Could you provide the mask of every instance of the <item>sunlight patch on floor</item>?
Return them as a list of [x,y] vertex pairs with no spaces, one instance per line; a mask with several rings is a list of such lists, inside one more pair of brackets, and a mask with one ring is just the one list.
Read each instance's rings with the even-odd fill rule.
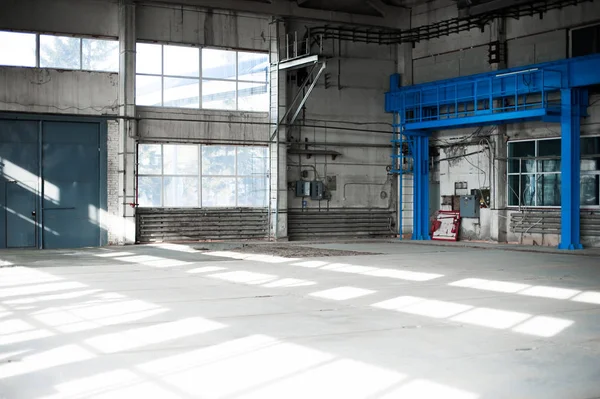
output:
[[174,340],[224,328],[227,325],[199,317],[191,317],[170,322],[160,323],[144,327],[140,327],[114,333],[97,336],[84,340],[85,344],[90,346],[98,350],[103,353],[116,353]]
[[569,300],[577,302],[582,302],[594,304],[600,304],[600,292],[594,291],[589,291],[583,292],[579,290],[561,287],[545,286],[534,286],[526,284],[512,282],[474,278],[467,278],[461,280],[455,281],[448,284],[450,286],[469,288],[480,290],[493,291],[497,292],[510,293],[527,296],[563,300]]
[[436,318],[446,318],[468,310],[472,308],[472,306],[443,301],[427,299],[419,297],[407,296],[404,296],[380,302],[372,305],[374,307],[407,313],[421,315]]
[[118,369],[100,373],[91,376],[73,380],[55,385],[54,389],[59,393],[42,398],[44,399],[85,398],[91,397],[96,398],[126,399],[135,398],[161,398],[169,399],[182,397],[160,386],[160,383],[145,380],[144,376],[127,369]]
[[280,288],[287,287],[285,288],[300,287],[307,286],[316,285],[317,283],[313,281],[291,278],[283,278],[278,280],[264,284],[263,286],[267,288]]
[[563,331],[574,323],[572,320],[568,320],[545,316],[536,316],[512,329],[513,331],[526,334],[544,337],[552,337]]
[[310,296],[341,301],[361,297],[375,293],[376,291],[355,287],[346,286],[344,287],[338,287],[322,291],[316,292],[309,294]]
[[185,272],[192,274],[203,273],[207,273],[225,270],[227,270],[228,269],[224,267],[210,266],[204,266],[206,267],[201,267],[193,269],[188,270]]
[[255,285],[264,284],[272,281],[278,279],[278,276],[267,274],[258,273],[246,271],[230,271],[232,272],[227,272],[208,275],[209,277],[236,283],[242,283],[246,284]]
[[96,357],[93,353],[85,349],[78,345],[73,344],[69,344],[27,356],[23,357],[20,361],[4,364],[0,369],[0,379],[12,377],[43,370],[59,366],[91,359]]
[[476,308],[452,318],[451,320],[463,323],[471,324],[498,329],[505,329],[513,326],[531,317],[531,314],[502,310],[487,308]]
[[4,269],[0,269],[0,287],[7,287],[17,285],[27,285],[45,283],[60,281],[64,279],[45,272],[20,266],[18,267],[13,267]]
[[445,399],[476,399],[480,396],[477,394],[445,385],[440,384],[426,379],[416,379],[382,396],[377,397],[377,399],[432,399],[436,398]]
[[119,300],[110,302],[88,303],[49,308],[32,313],[31,316],[38,321],[54,328],[59,331],[68,333],[88,330],[106,326],[120,324],[140,320],[166,312],[168,309],[140,300],[129,300]]
[[88,285],[72,281],[62,281],[64,282],[49,283],[7,288],[0,289],[0,298],[7,298],[17,296],[22,296],[39,294],[44,293],[82,288],[87,288]]

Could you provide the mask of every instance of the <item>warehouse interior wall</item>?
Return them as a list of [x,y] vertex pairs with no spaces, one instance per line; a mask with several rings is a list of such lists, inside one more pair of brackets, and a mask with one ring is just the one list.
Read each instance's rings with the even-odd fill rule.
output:
[[[269,16],[203,9],[189,6],[85,0],[54,0],[9,1],[8,12],[0,13],[0,29],[120,40],[119,73],[45,68],[0,67],[0,111],[103,118],[107,119],[107,207],[102,223],[112,244],[135,242],[136,190],[136,146],[140,143],[247,144],[269,146],[270,208],[269,232],[272,238],[288,238],[287,212],[388,211],[394,216],[386,228],[391,234],[398,231],[398,207],[402,218],[402,233],[410,235],[412,222],[412,179],[408,175],[400,182],[386,172],[390,163],[391,115],[384,113],[384,93],[389,89],[389,75],[401,73],[403,86],[569,57],[571,29],[600,22],[600,5],[596,1],[519,19],[496,20],[484,27],[431,40],[395,45],[366,44],[327,39],[314,51],[326,59],[327,66],[300,115],[298,126],[278,129],[279,147],[272,142],[274,116],[282,117],[306,73],[292,70],[268,82],[272,91],[270,112],[223,111],[143,106],[135,106],[135,42],[269,52],[273,62],[282,35],[304,35],[307,28],[323,24],[299,20],[278,21]],[[511,233],[510,218],[515,209],[508,206],[506,160],[508,143],[516,140],[558,137],[559,125],[525,123],[435,133],[432,139],[431,185],[439,188],[439,196],[456,195],[455,182],[466,182],[469,189],[491,189],[491,199],[477,220],[464,219],[462,237],[469,239],[551,244],[556,238]],[[412,8],[411,27],[433,23],[456,16],[456,3],[449,0],[436,0]],[[600,135],[600,96],[592,94],[587,118],[582,121],[582,136]],[[322,201],[295,196],[295,181],[323,181],[328,195]],[[497,41],[505,44],[501,62],[491,64],[488,60],[489,44]],[[338,156],[297,154],[289,150],[306,148],[338,152]],[[431,202],[444,208],[439,197]]]
[[[536,15],[517,19],[495,20],[484,27],[414,44],[411,52],[412,62],[411,75],[413,79],[402,84],[416,84],[567,58],[571,56],[570,38],[573,29],[600,23],[600,5],[596,1],[549,11],[540,16]],[[524,210],[508,205],[507,158],[507,144],[514,141],[560,137],[560,125],[537,122],[522,123],[435,132],[431,141],[432,165],[431,182],[436,185],[439,181],[441,196],[463,195],[470,194],[471,189],[491,190],[491,197],[478,218],[466,218],[462,220],[461,235],[462,239],[508,242],[518,242],[526,244],[556,246],[559,240],[559,234],[516,233],[511,230],[511,214]],[[455,2],[440,0],[417,6],[412,11],[412,27],[438,22],[458,15]],[[591,90],[587,116],[581,120],[581,136],[600,136],[600,97],[597,91]],[[504,43],[500,63],[489,63],[490,42]],[[582,240],[586,245],[599,245],[600,237],[583,235]],[[455,183],[466,183],[468,190],[456,189]],[[598,212],[597,206],[584,208],[594,215]],[[559,207],[539,207],[543,210],[557,210]],[[442,205],[442,209],[448,210],[452,207]]]

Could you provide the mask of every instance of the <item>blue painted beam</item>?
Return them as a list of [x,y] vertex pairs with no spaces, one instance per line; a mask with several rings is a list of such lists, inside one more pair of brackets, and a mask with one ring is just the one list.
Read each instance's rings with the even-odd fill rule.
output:
[[432,120],[412,123],[408,122],[404,125],[407,130],[434,130],[443,129],[462,128],[478,126],[483,126],[492,124],[511,123],[515,123],[536,120],[543,118],[551,117],[558,118],[560,114],[552,113],[547,109],[536,109],[512,112],[508,112],[492,114],[453,118]]
[[465,102],[484,101],[493,101],[500,98],[509,98],[516,95],[531,95],[542,93],[556,92],[563,88],[574,88],[600,84],[600,54],[579,57],[485,73],[404,87],[399,86],[400,79],[398,75],[392,75],[390,82],[390,92],[386,93],[386,112],[392,112],[413,107],[421,107],[458,104]]
[[561,94],[561,101],[563,110],[561,116],[561,238],[559,249],[571,250],[582,249],[582,245],[580,241],[580,135],[581,102],[586,100],[587,94],[581,89],[562,89]]
[[424,136],[420,134],[412,135],[413,131],[404,131],[405,136],[412,136],[414,156],[413,193],[414,198],[413,209],[413,229],[412,240],[430,240],[429,229],[429,136]]

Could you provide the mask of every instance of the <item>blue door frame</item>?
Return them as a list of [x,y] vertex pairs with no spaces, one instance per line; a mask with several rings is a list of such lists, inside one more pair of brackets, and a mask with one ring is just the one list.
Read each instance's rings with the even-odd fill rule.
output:
[[[390,90],[386,95],[385,103],[386,111],[393,113],[393,135],[392,172],[402,175],[407,172],[400,166],[405,158],[412,159],[414,166],[414,191],[413,240],[429,240],[428,153],[422,146],[427,146],[431,131],[527,121],[541,121],[561,124],[561,240],[558,249],[573,250],[582,248],[580,236],[580,118],[587,116],[588,96],[587,87],[600,84],[600,54],[563,60],[444,80],[406,87],[400,87],[400,75],[395,74],[390,77]],[[558,93],[561,98],[560,106],[549,100],[549,95]],[[404,142],[409,143],[405,149]]]
[[[45,196],[44,187],[48,185],[45,176],[51,165],[46,164],[47,172],[44,168],[44,150],[49,151],[55,148],[59,150],[64,146],[63,150],[69,148],[76,152],[68,154],[58,153],[54,150],[55,155],[51,161],[55,164],[59,162],[71,162],[72,165],[62,165],[67,174],[89,172],[92,167],[98,174],[87,176],[87,181],[98,180],[91,185],[82,183],[80,178],[72,177],[70,182],[63,183],[63,196],[72,191],[71,199],[88,195],[88,202],[98,207],[98,213],[107,210],[107,119],[93,117],[43,116],[32,114],[22,114],[0,113],[0,121],[28,122],[36,125],[36,133],[37,141],[35,150],[29,155],[37,161],[37,170],[30,172],[43,184],[38,184],[30,190],[36,197],[34,221],[35,229],[35,247],[41,249],[51,247],[64,247],[100,246],[108,244],[108,236],[105,226],[99,226],[99,219],[91,220],[91,214],[87,218],[88,223],[94,223],[99,229],[98,235],[88,236],[86,240],[80,240],[74,230],[82,229],[83,225],[73,226],[73,231],[68,231],[70,219],[82,221],[85,212],[89,213],[85,206],[81,206],[78,213],[64,218],[66,224],[63,228],[63,232],[69,232],[70,239],[67,234],[63,234],[62,240],[56,241],[56,237],[45,238],[46,234],[57,234],[48,228],[45,219],[50,215],[45,215],[44,210],[52,205]],[[95,157],[95,154],[89,152],[92,148],[96,148],[96,142],[90,142],[84,146],[76,144],[80,140],[77,135],[77,129],[87,128],[87,135],[92,134],[89,128],[93,129],[97,142],[97,160],[77,168],[87,158]],[[73,125],[70,133],[66,131],[62,136],[71,138],[70,142],[61,142],[61,134],[60,129],[66,130],[70,128],[69,124]],[[51,139],[48,135],[44,136],[45,123],[47,131],[50,127],[58,128]],[[61,206],[55,202],[54,210],[59,208],[69,212],[73,206]],[[5,231],[4,242],[0,242],[0,247],[6,247],[7,235]],[[48,137],[50,141],[44,141],[44,137]],[[6,219],[4,224],[1,228],[6,228]],[[93,198],[89,198],[89,194],[93,194]],[[88,153],[82,152],[87,148]],[[45,240],[49,241],[47,246]]]

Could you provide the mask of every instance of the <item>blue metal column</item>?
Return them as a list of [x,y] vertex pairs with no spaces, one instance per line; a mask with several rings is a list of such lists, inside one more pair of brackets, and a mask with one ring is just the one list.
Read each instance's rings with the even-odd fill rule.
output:
[[413,231],[412,240],[429,240],[429,166],[428,162],[429,156],[429,134],[425,132],[419,132],[409,131],[404,134],[408,136],[413,136],[414,148],[414,192]]
[[559,245],[559,249],[569,250],[582,249],[580,241],[580,128],[581,104],[584,97],[580,89],[561,89],[561,96],[561,241]]

